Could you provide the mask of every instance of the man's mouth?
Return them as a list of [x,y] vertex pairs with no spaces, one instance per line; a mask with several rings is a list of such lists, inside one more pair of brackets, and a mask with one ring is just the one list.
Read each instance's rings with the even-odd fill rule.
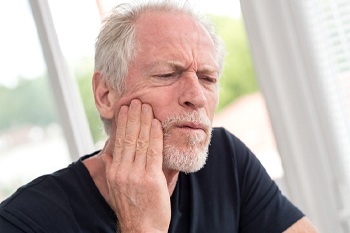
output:
[[195,123],[189,122],[187,123],[181,123],[176,125],[176,127],[185,129],[200,130],[204,130],[202,131],[206,132],[208,127],[203,124],[199,123]]
[[171,130],[176,129],[183,131],[183,132],[200,134],[204,133],[206,134],[210,134],[211,126],[210,127],[211,122],[209,120],[205,115],[198,112],[194,112],[192,113],[186,113],[179,115],[170,116],[163,122],[162,123],[163,130],[165,135],[169,134]]

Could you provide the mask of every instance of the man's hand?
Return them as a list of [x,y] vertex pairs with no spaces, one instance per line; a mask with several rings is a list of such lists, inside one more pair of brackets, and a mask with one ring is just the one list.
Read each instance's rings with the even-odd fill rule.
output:
[[111,135],[109,142],[103,152],[103,156],[106,166],[106,175],[109,191],[109,203],[116,213],[119,221],[119,225],[121,232],[167,232],[170,222],[171,215],[170,200],[166,179],[162,170],[163,131],[159,120],[154,119],[151,106],[147,104],[143,104],[138,100],[132,100],[130,106],[122,106],[119,113],[115,135]]

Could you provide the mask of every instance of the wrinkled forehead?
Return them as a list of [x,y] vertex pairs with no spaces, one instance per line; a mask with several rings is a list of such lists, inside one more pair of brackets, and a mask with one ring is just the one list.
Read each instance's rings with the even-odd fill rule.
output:
[[204,53],[206,58],[209,55],[216,58],[216,54],[214,42],[207,31],[202,24],[201,24],[191,16],[182,12],[162,12],[156,11],[154,12],[147,12],[142,14],[137,20],[135,24],[135,28],[136,44],[135,43],[136,54],[139,52],[146,52],[150,56],[163,50],[176,53],[177,50],[182,53],[185,51],[192,54],[199,54],[202,58]]

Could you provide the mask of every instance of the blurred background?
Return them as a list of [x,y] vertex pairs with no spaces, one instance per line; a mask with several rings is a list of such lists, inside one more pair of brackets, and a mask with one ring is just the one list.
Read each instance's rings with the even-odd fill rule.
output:
[[[322,232],[350,232],[350,129],[350,3],[345,0],[332,1],[322,0],[267,1],[249,0],[242,1],[234,0],[197,1],[192,0],[188,3],[207,14],[215,24],[218,32],[228,51],[220,86],[220,101],[214,121],[214,126],[223,126],[240,138],[256,155],[279,186],[284,194],[290,198],[306,213]],[[63,168],[83,155],[101,148],[106,138],[93,101],[91,82],[93,70],[94,43],[103,17],[113,6],[128,1],[96,0],[55,1],[49,0],[0,1],[0,62],[1,66],[0,85],[0,201],[4,200],[20,186],[39,176]]]

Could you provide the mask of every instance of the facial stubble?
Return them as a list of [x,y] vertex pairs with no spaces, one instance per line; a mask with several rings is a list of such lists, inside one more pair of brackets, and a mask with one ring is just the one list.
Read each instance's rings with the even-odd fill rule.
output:
[[[211,138],[211,134],[212,130],[211,123],[207,116],[205,114],[197,112],[184,113],[186,114],[168,116],[166,120],[162,123],[164,135],[163,160],[163,166],[169,169],[175,170],[187,173],[195,172],[201,169],[205,165],[208,155],[208,151]],[[189,123],[193,123],[198,124],[200,123],[203,127],[205,134],[194,134],[196,133],[185,135],[187,134],[181,135],[181,139],[176,139],[172,132],[174,126]],[[181,147],[178,145],[174,145],[174,142],[179,140],[183,142]]]

